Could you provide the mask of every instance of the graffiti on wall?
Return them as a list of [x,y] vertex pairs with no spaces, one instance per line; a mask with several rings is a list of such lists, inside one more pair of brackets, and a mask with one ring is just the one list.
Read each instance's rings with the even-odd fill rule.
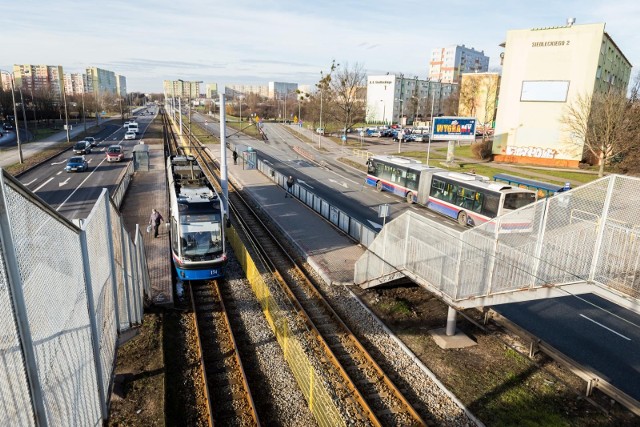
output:
[[558,152],[554,149],[550,148],[536,147],[526,147],[506,146],[506,155],[540,158],[550,159],[554,159]]

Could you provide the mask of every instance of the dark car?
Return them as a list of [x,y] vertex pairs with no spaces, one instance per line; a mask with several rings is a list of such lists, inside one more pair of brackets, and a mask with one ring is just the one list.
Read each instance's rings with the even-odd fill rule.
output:
[[4,123],[3,125],[3,129],[6,130],[13,130],[14,128],[12,124],[10,123]]
[[87,154],[91,153],[91,145],[89,142],[83,141],[79,141],[81,142],[76,143],[73,148],[74,153],[79,154]]
[[92,147],[97,146],[98,144],[94,137],[85,137],[84,140],[85,142],[89,142]]
[[74,171],[81,172],[88,170],[88,163],[84,157],[85,156],[74,156],[69,159],[65,168],[65,171],[68,172]]

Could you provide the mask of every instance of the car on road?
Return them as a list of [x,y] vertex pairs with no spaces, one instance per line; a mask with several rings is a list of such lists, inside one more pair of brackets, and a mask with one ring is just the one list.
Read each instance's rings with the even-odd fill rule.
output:
[[64,169],[67,172],[75,171],[76,172],[83,172],[88,170],[88,163],[84,156],[74,156],[69,159]]
[[136,132],[132,130],[130,130],[125,133],[124,138],[126,140],[134,140],[136,137]]
[[91,145],[89,142],[85,141],[79,141],[74,145],[73,150],[75,154],[90,154],[91,152]]
[[123,126],[124,128],[128,128],[129,124],[131,123],[130,121],[126,121]]
[[316,133],[320,135],[324,135],[325,131],[325,129],[323,128],[317,128],[316,131]]
[[84,140],[85,142],[89,142],[92,147],[97,146],[98,144],[94,137],[85,137]]
[[106,158],[107,162],[118,162],[123,160],[124,158],[124,151],[122,147],[118,145],[112,145],[107,148],[106,153]]
[[6,130],[13,130],[14,128],[12,124],[10,123],[4,123],[3,125],[3,129]]

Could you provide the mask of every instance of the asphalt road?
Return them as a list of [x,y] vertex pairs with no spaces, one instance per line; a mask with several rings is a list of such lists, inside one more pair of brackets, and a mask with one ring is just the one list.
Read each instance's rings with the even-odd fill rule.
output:
[[578,363],[599,373],[607,380],[635,399],[640,401],[640,315],[630,311],[592,294],[581,295],[503,305],[491,307],[513,322],[541,339]]
[[[35,168],[20,176],[19,181],[46,202],[54,209],[69,219],[86,218],[99,196],[103,188],[107,188],[110,192],[114,191],[118,183],[118,179],[126,166],[127,162],[132,160],[131,150],[143,137],[145,131],[154,116],[135,116],[140,126],[140,133],[136,140],[124,140],[125,130],[119,121],[108,122],[102,131],[95,135],[98,145],[93,148],[91,153],[84,156],[89,164],[88,172],[65,172],[64,168],[68,159],[75,155],[71,149],[64,152],[49,161]],[[110,163],[106,161],[105,149],[110,145],[122,145],[125,149],[125,161]]]

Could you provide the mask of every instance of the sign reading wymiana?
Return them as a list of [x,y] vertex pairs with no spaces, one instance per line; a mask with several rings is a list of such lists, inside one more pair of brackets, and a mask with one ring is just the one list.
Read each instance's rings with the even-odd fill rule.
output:
[[432,140],[475,140],[476,118],[468,117],[435,117],[433,120],[434,123],[433,127]]

